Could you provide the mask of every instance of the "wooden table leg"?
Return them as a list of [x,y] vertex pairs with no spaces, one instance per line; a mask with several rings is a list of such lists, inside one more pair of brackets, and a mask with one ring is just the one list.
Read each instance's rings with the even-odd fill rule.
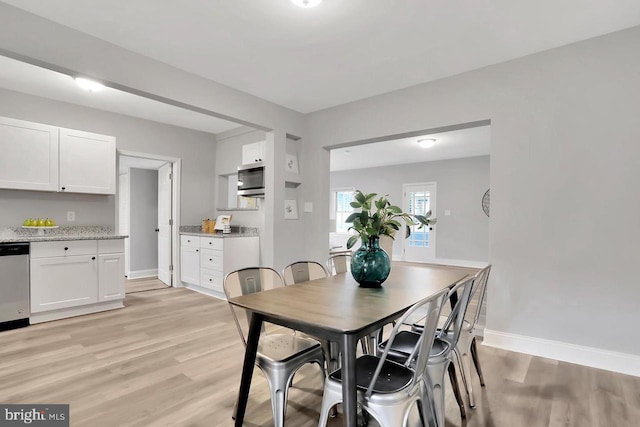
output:
[[263,320],[263,316],[252,312],[249,331],[245,353],[241,382],[236,406],[235,421],[235,426],[240,427],[243,425],[244,417],[248,400],[253,371],[254,369],[258,345]]
[[355,365],[356,363],[356,353],[357,341],[353,335],[345,334],[342,339],[342,389],[343,399],[344,421],[344,425],[348,427],[353,427],[357,426],[357,400],[356,377]]

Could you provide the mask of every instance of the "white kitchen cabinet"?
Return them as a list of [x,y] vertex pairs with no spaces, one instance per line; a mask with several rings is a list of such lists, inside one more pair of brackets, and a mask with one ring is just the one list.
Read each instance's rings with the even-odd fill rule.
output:
[[98,283],[98,263],[95,255],[79,255],[73,256],[50,257],[31,259],[30,265],[31,299],[31,313],[35,313],[66,308],[95,303],[98,301],[97,287]]
[[181,281],[196,285],[200,285],[200,251],[199,247],[184,246],[184,243],[181,247]]
[[0,174],[0,188],[48,191],[58,191],[58,127],[51,126],[7,118],[0,117]]
[[116,194],[116,143],[114,137],[107,136],[7,118],[0,118],[0,188],[27,190],[52,191],[99,194]]
[[243,145],[242,150],[242,162],[244,165],[259,162],[265,161],[266,141],[262,141],[254,143]]
[[59,183],[60,191],[76,193],[107,194],[116,194],[116,142],[114,137],[107,136],[74,130],[61,128],[59,139]]
[[186,235],[181,235],[181,242],[181,281],[187,286],[199,291],[218,297],[224,297],[223,281],[226,274],[241,268],[259,266],[259,236],[235,237],[202,237]]
[[99,240],[90,240],[35,242],[31,243],[30,277],[31,309],[30,323],[36,323],[117,308],[123,307],[122,301],[125,297],[124,278],[124,241],[120,239]]
[[98,301],[102,302],[106,301],[121,300],[125,298],[124,267],[124,242],[120,239],[115,240],[104,240],[98,241]]

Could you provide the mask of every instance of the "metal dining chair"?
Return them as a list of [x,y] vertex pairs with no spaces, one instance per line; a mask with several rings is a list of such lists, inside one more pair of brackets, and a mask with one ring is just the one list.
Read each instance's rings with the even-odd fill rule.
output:
[[[282,275],[284,279],[285,286],[303,282],[327,277],[328,273],[324,266],[317,262],[313,261],[297,261],[285,267]],[[333,371],[339,367],[339,351],[337,343],[332,343],[328,341],[318,339],[312,336],[296,333],[319,341],[323,349],[328,371]]]
[[[256,365],[263,373],[269,382],[274,423],[276,427],[283,427],[286,410],[289,386],[295,373],[299,368],[308,363],[316,363],[321,367],[323,382],[325,377],[323,350],[317,341],[288,333],[268,334],[264,333],[260,338],[256,358]],[[239,296],[263,291],[283,286],[282,278],[275,270],[265,267],[256,267],[238,270],[230,273],[225,277],[223,286],[227,299]],[[246,348],[246,335],[244,330],[248,330],[249,312],[244,318],[235,312],[242,310],[229,304],[233,318],[243,343]],[[247,319],[247,326],[243,323]]]
[[[486,386],[484,380],[477,352],[476,337],[476,329],[481,313],[482,306],[485,296],[487,283],[491,268],[490,264],[476,274],[475,281],[472,293],[470,297],[470,301],[477,301],[477,304],[472,311],[468,310],[460,332],[459,338],[454,350],[459,364],[464,386],[467,392],[470,407],[475,409],[475,400],[473,394],[471,375],[471,359],[472,359],[482,387]],[[441,321],[445,321],[441,316]]]
[[[426,378],[428,398],[432,401],[435,409],[435,419],[437,427],[445,427],[444,404],[444,389],[445,375],[448,371],[455,397],[460,408],[462,418],[467,417],[460,393],[454,366],[452,362],[454,349],[458,341],[476,276],[470,278],[466,278],[459,282],[451,288],[448,294],[448,300],[455,294],[459,297],[442,328],[437,331],[432,339],[433,343],[428,359],[426,373],[428,378]],[[414,322],[411,331],[401,331],[392,345],[385,342],[380,345],[379,352],[383,348],[389,351],[389,358],[397,362],[405,363],[423,334],[424,330],[420,322]],[[410,321],[412,322],[415,316],[411,316]]]
[[285,285],[289,285],[306,281],[320,279],[328,276],[327,270],[320,263],[313,261],[299,261],[288,265],[283,270],[282,276],[284,280]]
[[330,256],[327,261],[327,270],[330,275],[340,274],[349,271],[351,260],[351,253],[342,253]]
[[[430,417],[434,417],[433,407],[425,396],[427,396],[426,372],[429,355],[434,342],[433,337],[437,328],[438,318],[448,292],[444,290],[414,304],[394,327],[385,348],[380,356],[364,355],[356,359],[355,368],[359,403],[366,413],[371,416],[383,427],[398,427],[406,425],[412,408],[417,405],[419,415],[423,426],[427,426],[424,410],[428,410]],[[399,363],[389,360],[389,352],[392,347],[402,325],[402,321],[418,309],[426,312],[423,322],[423,338],[416,341],[403,363]],[[325,383],[319,427],[325,427],[331,408],[342,401],[342,369],[330,374]]]

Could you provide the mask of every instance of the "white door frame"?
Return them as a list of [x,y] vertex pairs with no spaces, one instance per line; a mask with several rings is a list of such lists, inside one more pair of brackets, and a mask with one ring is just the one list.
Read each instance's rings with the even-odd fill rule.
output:
[[[403,197],[402,208],[404,212],[404,210],[407,202],[406,197],[406,188],[412,186],[421,186],[432,185],[436,193],[435,203],[430,204],[430,208],[432,212],[432,216],[435,217],[436,215],[437,191],[437,182],[419,182],[417,183],[404,183],[402,186],[402,191]],[[434,258],[427,261],[432,261],[437,259],[437,253],[436,238],[437,232],[429,235],[430,243],[434,248]],[[408,243],[408,239],[404,238],[404,230],[402,230],[402,257],[403,261],[406,261],[406,252],[405,250]]]
[[[178,279],[177,271],[180,271],[179,241],[180,237],[179,231],[180,217],[180,189],[181,167],[181,158],[165,156],[154,154],[137,152],[125,150],[117,150],[118,157],[118,164],[120,156],[126,156],[143,158],[147,159],[165,161],[173,164],[172,197],[172,213],[173,224],[171,238],[172,236],[172,242],[171,246],[172,254],[171,256],[172,260],[171,282],[173,287],[182,287],[182,283]],[[117,230],[119,224],[119,214],[118,197],[116,197],[115,209],[116,215],[115,225]]]

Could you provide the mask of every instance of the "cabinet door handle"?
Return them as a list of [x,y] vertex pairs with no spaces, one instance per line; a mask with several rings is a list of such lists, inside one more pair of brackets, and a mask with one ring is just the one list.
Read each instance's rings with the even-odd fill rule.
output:
[[197,250],[196,248],[196,252],[199,252],[198,248]]
[[62,191],[66,190],[66,187],[61,187],[61,189]]
[[157,229],[156,227],[155,232],[159,232],[160,231],[158,227]]
[[64,247],[64,249],[66,252],[69,248],[68,247]]
[[211,257],[209,260],[210,261],[212,261]]
[[95,260],[97,258],[94,256],[93,255],[92,260]]

